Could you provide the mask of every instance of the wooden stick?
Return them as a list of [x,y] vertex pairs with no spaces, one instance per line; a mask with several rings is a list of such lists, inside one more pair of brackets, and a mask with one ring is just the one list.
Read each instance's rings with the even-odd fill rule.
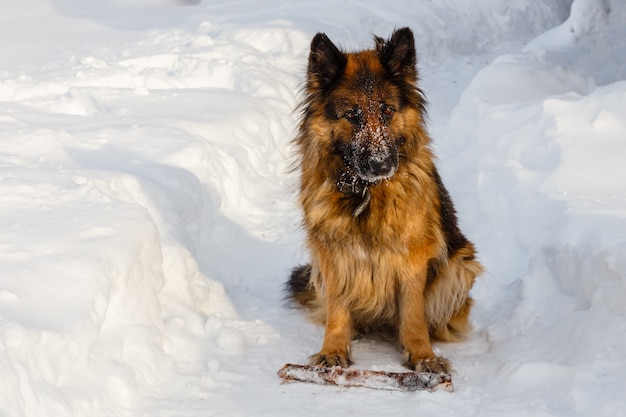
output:
[[450,375],[442,373],[416,372],[412,371],[400,372],[391,372],[340,368],[342,367],[330,367],[291,364],[286,364],[278,372],[278,376],[287,382],[296,381],[316,383],[325,385],[329,384],[341,386],[356,386],[377,389],[407,391],[424,390],[433,391],[441,389],[451,392],[454,390]]

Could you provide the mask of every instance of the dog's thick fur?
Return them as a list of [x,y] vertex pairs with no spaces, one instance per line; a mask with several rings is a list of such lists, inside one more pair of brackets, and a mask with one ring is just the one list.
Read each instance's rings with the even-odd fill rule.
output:
[[437,372],[450,372],[450,362],[433,354],[431,339],[453,341],[469,330],[468,318],[472,302],[468,292],[483,268],[475,258],[475,248],[459,230],[452,202],[436,169],[425,126],[425,100],[417,84],[416,57],[413,34],[409,28],[395,30],[388,40],[375,37],[375,49],[349,53],[341,51],[323,34],[317,34],[312,41],[302,108],[302,121],[295,143],[300,158],[301,182],[300,196],[311,263],[294,269],[287,285],[290,296],[310,309],[313,318],[326,326],[322,350],[309,359],[312,365],[350,366],[350,341],[356,334],[389,328],[396,334],[405,353],[405,365],[412,369]]

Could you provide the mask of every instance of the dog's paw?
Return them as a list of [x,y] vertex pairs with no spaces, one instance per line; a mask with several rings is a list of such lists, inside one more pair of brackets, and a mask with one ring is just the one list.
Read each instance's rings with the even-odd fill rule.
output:
[[313,355],[309,358],[309,364],[313,366],[317,366],[332,367],[338,366],[344,368],[348,368],[352,363],[348,353],[346,352],[320,352],[320,353]]
[[448,359],[441,357],[433,357],[429,358],[413,359],[410,355],[406,355],[406,357],[404,365],[408,368],[417,372],[441,373],[450,374],[452,371],[452,367],[450,362]]

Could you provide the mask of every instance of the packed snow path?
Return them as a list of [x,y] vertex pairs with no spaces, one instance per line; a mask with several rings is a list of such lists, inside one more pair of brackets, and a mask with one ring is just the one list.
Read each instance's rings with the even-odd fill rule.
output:
[[[308,416],[331,415],[622,416],[626,412],[626,200],[626,6],[622,0],[499,0],[418,2],[242,1],[144,0],[90,2],[86,0],[29,0],[0,6],[0,387],[0,416]],[[371,34],[386,36],[400,26],[410,26],[416,35],[422,86],[429,100],[430,126],[444,178],[457,206],[464,231],[475,243],[488,272],[475,287],[474,334],[464,343],[436,346],[455,363],[455,392],[389,392],[281,383],[275,372],[286,362],[303,362],[320,347],[323,330],[282,302],[282,285],[291,267],[306,260],[295,199],[297,176],[291,169],[290,141],[297,122],[296,106],[311,37],[320,30],[349,50],[371,45]],[[400,354],[386,341],[366,337],[353,345],[356,366],[400,372]]]

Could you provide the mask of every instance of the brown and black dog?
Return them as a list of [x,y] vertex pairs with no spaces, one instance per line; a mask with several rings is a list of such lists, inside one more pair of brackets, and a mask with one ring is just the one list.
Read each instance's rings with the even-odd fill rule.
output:
[[312,40],[302,107],[302,121],[295,142],[300,164],[300,196],[311,263],[294,269],[287,284],[289,295],[310,310],[313,318],[326,326],[322,350],[309,359],[312,365],[349,367],[351,338],[362,333],[385,329],[394,331],[405,354],[405,366],[421,371],[450,372],[449,360],[434,355],[430,340],[453,341],[469,330],[468,317],[472,303],[468,293],[483,268],[475,258],[475,248],[458,229],[455,209],[436,169],[425,124],[425,99],[417,84],[416,56],[413,33],[409,28],[395,30],[388,41],[375,36],[375,49],[346,53],[334,45],[325,34],[319,33]]

